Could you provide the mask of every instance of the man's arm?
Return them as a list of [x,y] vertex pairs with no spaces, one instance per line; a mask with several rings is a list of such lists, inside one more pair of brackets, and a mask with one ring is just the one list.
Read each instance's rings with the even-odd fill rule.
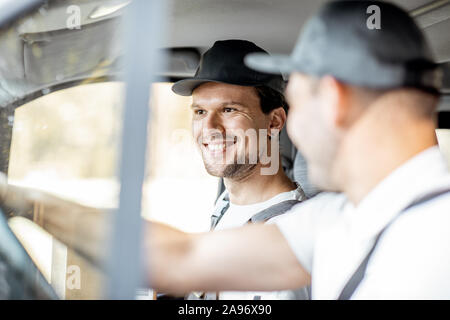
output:
[[207,291],[230,290],[266,290],[295,289],[310,284],[310,275],[300,264],[276,225],[253,225],[240,228],[201,234],[187,234],[165,225],[149,223],[146,227],[148,231],[146,235],[146,251],[149,255],[148,268],[150,282],[152,287],[171,293],[180,294],[197,290]]
[[[143,220],[145,230],[144,235],[144,243],[147,256],[147,275],[153,288],[170,293],[184,293],[196,290],[206,291],[227,290],[261,290],[292,289],[307,285],[310,280],[309,275],[297,260],[277,226],[273,225],[253,225],[231,230],[217,231],[212,233],[194,234],[185,233],[168,226]],[[103,210],[81,206],[72,202],[55,197],[43,192],[31,190],[0,183],[0,203],[15,208],[25,217],[32,218],[30,214],[37,207],[44,213],[40,225],[58,239],[97,265],[101,266],[105,258],[104,254],[107,247],[110,223],[109,215]]]
[[29,219],[35,221],[38,225],[84,258],[97,266],[101,266],[104,264],[108,238],[110,231],[110,219],[109,210],[89,207],[57,197],[42,191],[15,186],[7,184],[4,178],[0,175],[0,206],[13,217],[17,216]]

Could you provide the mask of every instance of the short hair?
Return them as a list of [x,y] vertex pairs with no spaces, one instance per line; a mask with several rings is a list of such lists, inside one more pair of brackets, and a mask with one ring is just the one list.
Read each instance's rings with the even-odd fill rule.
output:
[[256,92],[260,100],[260,105],[263,113],[266,114],[270,113],[273,110],[282,107],[287,113],[289,108],[288,104],[283,94],[273,89],[266,86],[255,86]]
[[[369,104],[375,100],[388,93],[396,91],[405,94],[410,97],[409,101],[410,101],[409,105],[414,114],[418,116],[428,118],[432,117],[436,111],[440,95],[439,91],[423,88],[419,88],[404,86],[406,87],[388,88],[381,88],[383,89],[363,87],[342,83],[351,89],[358,97],[362,101],[366,104]],[[310,85],[310,89],[313,94],[317,94],[320,83],[320,79],[313,76],[309,76]]]
[[[367,104],[369,104],[383,95],[394,92],[397,92],[397,98],[402,100],[400,104],[405,106],[410,109],[409,113],[412,115],[418,116],[422,118],[431,118],[436,111],[439,99],[439,93],[432,91],[425,90],[421,88],[408,87],[404,87],[389,89],[372,89],[368,88],[352,87],[354,91],[359,97],[363,101]],[[393,110],[397,109],[402,106],[393,106]]]

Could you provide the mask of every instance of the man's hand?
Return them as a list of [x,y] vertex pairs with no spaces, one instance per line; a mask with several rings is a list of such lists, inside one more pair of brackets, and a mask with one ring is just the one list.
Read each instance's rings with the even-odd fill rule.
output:
[[83,206],[73,202],[56,197],[41,191],[19,187],[7,184],[5,177],[0,177],[0,205],[5,208],[11,209],[12,215],[22,216],[34,221],[42,228],[83,257],[98,266],[104,261],[110,227],[110,220],[106,210]]

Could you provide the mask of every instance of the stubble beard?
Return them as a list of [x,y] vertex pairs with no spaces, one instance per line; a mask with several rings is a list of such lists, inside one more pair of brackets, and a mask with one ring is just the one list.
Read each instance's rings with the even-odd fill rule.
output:
[[248,176],[257,166],[257,164],[251,164],[247,163],[243,164],[231,163],[233,164],[227,164],[221,167],[218,167],[213,164],[210,164],[204,161],[204,165],[207,172],[212,176],[230,179],[238,180]]

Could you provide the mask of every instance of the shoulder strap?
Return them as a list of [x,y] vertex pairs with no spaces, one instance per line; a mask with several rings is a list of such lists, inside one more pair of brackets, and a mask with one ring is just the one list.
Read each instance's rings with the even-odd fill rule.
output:
[[[276,204],[268,208],[257,213],[250,218],[247,223],[264,222],[274,217],[282,214],[286,212],[291,209],[294,205],[299,203],[299,200],[287,200]],[[217,225],[228,209],[230,205],[228,194],[225,194],[225,196],[219,198],[216,204],[215,210],[211,218],[211,226],[210,231],[214,230]],[[198,292],[194,295],[192,294],[188,296],[188,299],[193,300],[199,299],[204,300],[217,300],[218,296],[218,292]]]
[[[257,213],[250,218],[247,223],[253,223],[264,222],[276,216],[281,215],[289,211],[292,207],[301,202],[298,200],[286,200],[271,206]],[[215,210],[211,218],[211,225],[210,230],[214,230],[217,225],[228,209],[230,205],[230,202],[226,194],[224,197],[218,200]]]
[[443,189],[436,190],[417,199],[410,204],[405,208],[390,221],[376,236],[375,241],[372,247],[364,259],[356,270],[343,289],[341,293],[338,298],[338,300],[346,300],[350,299],[356,289],[364,277],[368,263],[380,239],[383,234],[392,224],[397,218],[405,212],[413,207],[426,202],[433,199],[445,194],[450,193],[450,187],[447,187]]
[[248,221],[248,223],[253,223],[264,222],[276,216],[281,215],[285,213],[291,209],[292,207],[301,202],[298,200],[285,200],[261,211],[252,216]]
[[219,198],[216,204],[214,212],[211,217],[211,223],[210,230],[213,231],[225,213],[228,209],[230,205],[228,194],[224,193],[226,194],[224,196]]

